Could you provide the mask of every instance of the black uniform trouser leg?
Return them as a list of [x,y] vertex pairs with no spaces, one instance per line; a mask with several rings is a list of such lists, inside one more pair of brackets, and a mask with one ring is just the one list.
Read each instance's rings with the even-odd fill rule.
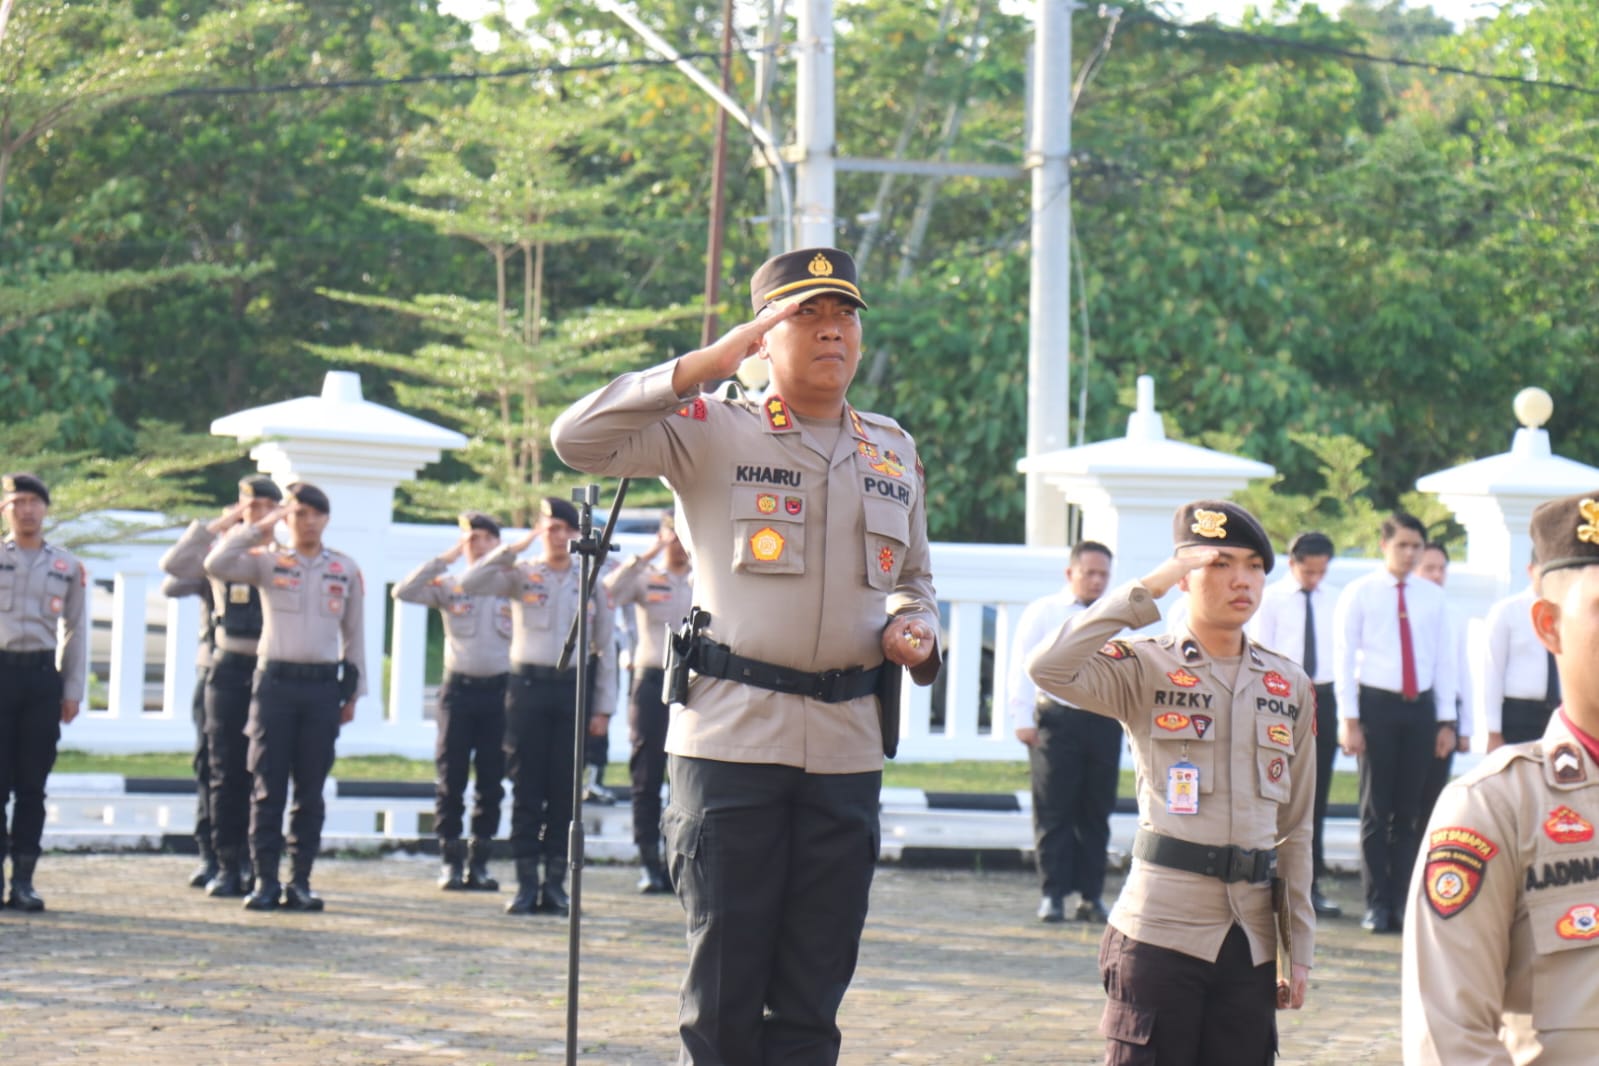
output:
[[565,864],[568,849],[567,840],[572,814],[574,755],[575,673],[561,680],[537,680],[513,674],[507,688],[505,734],[506,771],[513,786],[510,843],[514,858],[544,858],[548,868]]
[[835,1016],[854,971],[880,842],[879,800],[881,772],[824,776],[785,766],[729,763],[675,756],[669,760],[673,794],[664,819],[673,879],[688,918],[689,960],[680,1001],[681,1063],[697,1066],[815,1066],[836,1063],[841,1042]]
[[1328,870],[1324,860],[1324,826],[1333,771],[1333,763],[1339,747],[1337,737],[1338,716],[1334,685],[1330,684],[1315,685],[1316,709],[1316,749],[1317,771],[1316,788],[1313,807],[1313,879],[1320,876]]
[[[0,862],[8,855],[36,856],[40,853],[45,814],[45,785],[56,758],[61,725],[62,681],[53,665],[0,670]],[[3,823],[4,803],[14,798],[8,834]]]
[[1554,709],[1550,705],[1542,701],[1507,698],[1502,702],[1502,715],[1501,734],[1506,744],[1529,742],[1542,738]]
[[[1433,758],[1429,760],[1423,787],[1423,793],[1418,820],[1418,830],[1423,830],[1430,819],[1433,808],[1451,777],[1454,754],[1452,749],[1443,759]],[[1419,850],[1419,831],[1418,833],[1418,852]]]
[[493,839],[499,828],[505,769],[505,685],[502,677],[497,684],[487,679],[467,683],[448,675],[440,694],[436,751],[435,830],[441,840],[459,839],[463,834],[466,787],[470,771],[476,770],[476,785],[471,827],[473,838]]
[[198,670],[191,701],[191,709],[196,738],[192,764],[196,785],[196,809],[194,825],[194,835],[197,846],[202,855],[210,854],[213,849],[214,827],[210,778],[210,759],[208,737],[205,728],[205,691],[209,669]]
[[1269,1066],[1277,1052],[1274,963],[1254,965],[1243,929],[1234,924],[1214,962],[1129,938],[1111,926],[1102,937],[1099,959],[1102,979],[1108,998],[1100,1029],[1106,1040],[1105,1066]]
[[248,665],[223,659],[210,670],[205,691],[205,727],[210,760],[209,781],[214,846],[218,854],[241,853],[247,848],[252,780],[248,755],[250,740],[246,734],[252,697],[254,674]]
[[669,719],[669,708],[662,699],[663,669],[652,668],[639,671],[630,699],[630,753],[631,803],[634,842],[643,856],[656,856],[660,846],[661,791],[665,777],[666,757],[664,746]]
[[259,875],[271,878],[283,849],[282,817],[291,779],[294,787],[288,842],[292,860],[292,877],[308,877],[319,849],[325,809],[322,791],[333,762],[341,705],[337,682],[285,680],[264,674],[258,679],[250,715],[250,763],[254,779],[251,816],[251,849]]
[[1109,836],[1109,822],[1118,789],[1122,728],[1118,721],[1073,708],[1058,708],[1038,712],[1038,742],[1029,748],[1033,787],[1036,862],[1044,895],[1059,900],[1075,890],[1086,900],[1098,900],[1103,893]]
[[1366,750],[1360,761],[1360,791],[1362,870],[1367,908],[1402,906],[1419,842],[1422,795],[1428,767],[1433,758],[1436,730],[1430,693],[1412,703],[1385,691],[1361,688],[1359,714]]

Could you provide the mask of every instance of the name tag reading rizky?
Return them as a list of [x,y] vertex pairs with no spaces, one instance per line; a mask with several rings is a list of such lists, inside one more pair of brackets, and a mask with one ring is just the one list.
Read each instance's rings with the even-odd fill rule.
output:
[[1176,815],[1194,815],[1199,813],[1199,767],[1184,760],[1173,764],[1168,768],[1167,797],[1168,813]]

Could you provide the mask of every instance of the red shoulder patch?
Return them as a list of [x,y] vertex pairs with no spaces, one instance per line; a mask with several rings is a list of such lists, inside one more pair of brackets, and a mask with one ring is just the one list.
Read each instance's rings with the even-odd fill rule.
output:
[[1112,639],[1102,646],[1098,654],[1113,660],[1131,659],[1135,656],[1130,644],[1126,640]]
[[677,409],[676,414],[681,417],[686,417],[698,421],[706,421],[708,413],[708,405],[703,397],[697,397],[689,403]]
[[1498,846],[1474,828],[1456,826],[1437,829],[1429,833],[1424,873],[1425,887],[1428,903],[1440,918],[1449,919],[1462,910],[1478,895],[1490,861],[1498,852]]

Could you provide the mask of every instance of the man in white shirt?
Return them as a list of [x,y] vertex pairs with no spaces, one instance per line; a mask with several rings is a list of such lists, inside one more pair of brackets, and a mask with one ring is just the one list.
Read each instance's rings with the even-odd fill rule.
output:
[[1427,581],[1409,579],[1425,543],[1425,527],[1415,517],[1398,511],[1383,521],[1380,544],[1385,566],[1345,586],[1335,609],[1335,684],[1340,716],[1339,742],[1346,753],[1360,757],[1360,788],[1362,867],[1366,906],[1362,927],[1374,933],[1397,932],[1403,923],[1403,900],[1418,846],[1423,788],[1429,762],[1456,746],[1456,711],[1452,663],[1454,652],[1442,589]]
[[1261,644],[1284,655],[1299,664],[1311,678],[1315,691],[1317,780],[1314,808],[1312,903],[1317,917],[1339,917],[1341,907],[1321,894],[1316,879],[1328,872],[1324,860],[1324,827],[1333,763],[1337,750],[1337,702],[1333,683],[1334,667],[1333,604],[1321,586],[1334,553],[1333,541],[1324,533],[1313,531],[1300,533],[1289,544],[1289,575],[1265,588],[1260,608],[1249,628],[1250,635]]
[[[1464,619],[1450,612],[1447,616],[1455,656],[1451,670],[1456,686],[1457,741],[1455,747],[1434,758],[1430,764],[1424,786],[1421,824],[1425,825],[1444,787],[1451,778],[1454,753],[1469,753],[1472,732],[1471,691]],[[1450,559],[1446,548],[1437,542],[1429,542],[1424,548],[1415,572],[1417,576],[1445,588]]]
[[1028,656],[1039,645],[1052,639],[1066,620],[1097,601],[1108,585],[1113,554],[1104,544],[1084,540],[1073,547],[1066,572],[1067,587],[1031,603],[1022,614],[1011,647],[1008,706],[1016,737],[1027,745],[1032,779],[1036,864],[1043,886],[1037,918],[1048,923],[1065,921],[1065,897],[1075,891],[1081,899],[1075,913],[1076,920],[1104,923],[1108,915],[1102,900],[1111,815],[1118,790],[1122,731],[1120,722],[1059,703],[1038,690],[1025,670]]
[[[1507,743],[1522,743],[1542,737],[1554,709],[1560,704],[1560,684],[1553,658],[1536,636],[1531,618],[1531,607],[1537,597],[1531,584],[1525,590],[1494,603],[1486,617],[1487,651],[1480,705],[1490,752]],[[1536,560],[1528,566],[1529,580],[1535,572]]]

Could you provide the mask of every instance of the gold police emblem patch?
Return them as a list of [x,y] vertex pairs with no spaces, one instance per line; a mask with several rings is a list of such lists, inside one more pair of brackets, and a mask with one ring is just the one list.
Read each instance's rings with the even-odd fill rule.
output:
[[1587,543],[1599,544],[1599,501],[1592,499],[1584,499],[1579,506],[1581,516],[1584,521],[1578,525],[1576,535],[1578,540]]
[[831,277],[834,272],[834,267],[824,254],[818,252],[807,266],[810,274],[817,277]]
[[750,537],[751,552],[758,561],[767,562],[774,561],[780,557],[785,545],[785,539],[774,529],[768,526],[759,530]]
[[1194,520],[1190,530],[1198,536],[1215,539],[1221,539],[1227,537],[1227,532],[1225,528],[1228,516],[1225,512],[1196,509],[1194,513]]

